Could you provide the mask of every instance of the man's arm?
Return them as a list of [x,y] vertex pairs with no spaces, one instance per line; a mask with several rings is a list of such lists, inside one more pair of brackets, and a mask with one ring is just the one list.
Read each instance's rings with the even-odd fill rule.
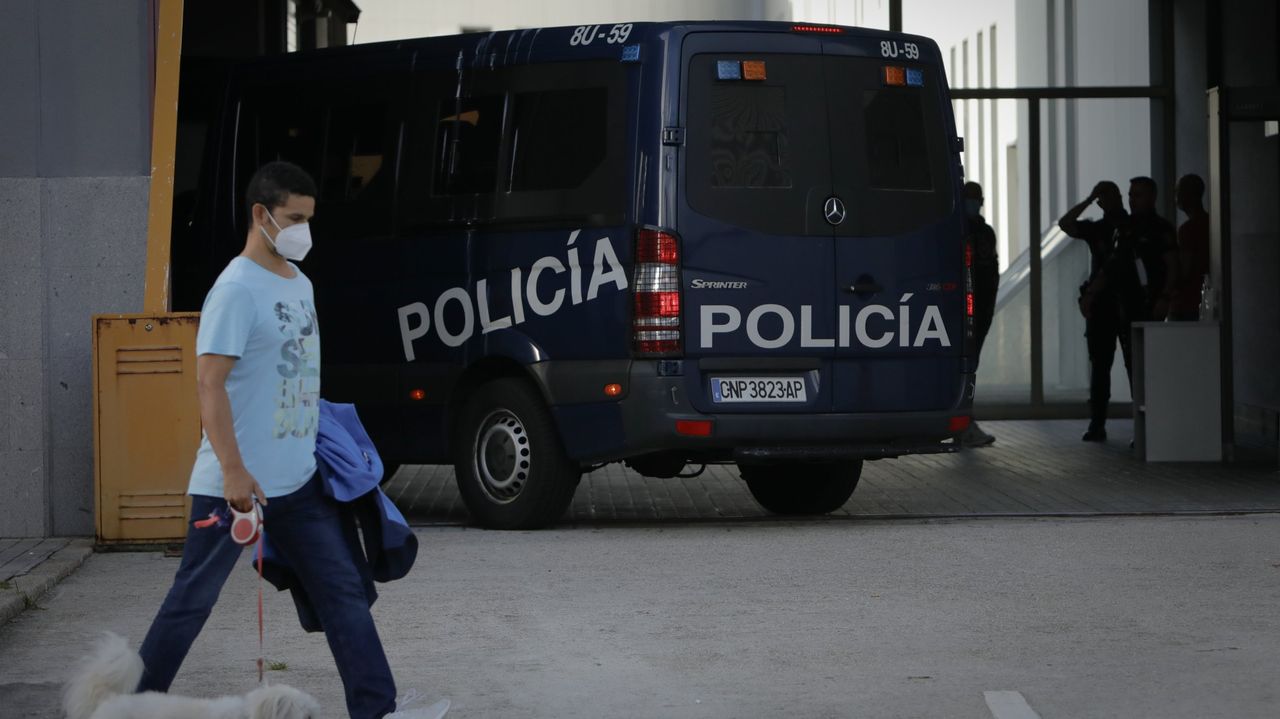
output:
[[1096,194],[1092,194],[1080,203],[1068,210],[1058,222],[1058,226],[1067,234],[1076,238],[1080,238],[1078,221],[1080,217],[1097,198]]
[[268,504],[262,488],[245,467],[235,436],[230,401],[225,387],[226,380],[238,358],[214,354],[202,354],[197,357],[197,383],[201,420],[206,434],[222,469],[224,484],[224,496],[232,507],[243,512],[251,510],[253,495],[263,504]]

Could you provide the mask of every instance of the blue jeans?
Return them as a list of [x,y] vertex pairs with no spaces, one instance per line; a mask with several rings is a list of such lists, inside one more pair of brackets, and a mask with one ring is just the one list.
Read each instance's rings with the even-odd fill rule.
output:
[[[270,499],[264,509],[264,525],[276,550],[289,562],[303,584],[321,622],[344,686],[349,715],[354,719],[377,719],[395,710],[396,688],[369,607],[362,579],[344,537],[337,504],[322,494],[318,475],[294,493]],[[139,651],[146,668],[138,691],[167,691],[181,664],[210,615],[225,581],[244,555],[243,548],[233,542],[227,528],[189,529],[181,562],[172,585]],[[207,517],[212,510],[226,506],[222,497],[192,495],[192,521]],[[244,635],[250,637],[254,630],[246,625]]]

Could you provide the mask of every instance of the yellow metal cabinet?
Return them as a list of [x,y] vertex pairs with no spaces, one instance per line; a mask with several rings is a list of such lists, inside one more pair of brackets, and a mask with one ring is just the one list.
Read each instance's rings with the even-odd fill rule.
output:
[[178,540],[186,536],[186,487],[201,435],[196,383],[195,344],[199,313],[159,313],[140,315],[98,315],[93,318],[94,386],[95,480],[97,535],[100,543]]

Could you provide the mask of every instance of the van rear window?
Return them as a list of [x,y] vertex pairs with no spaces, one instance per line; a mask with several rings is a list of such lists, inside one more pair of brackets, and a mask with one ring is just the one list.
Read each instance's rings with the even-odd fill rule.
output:
[[867,156],[869,186],[874,189],[927,191],[934,189],[930,171],[929,144],[926,136],[920,95],[917,91],[884,88],[864,91],[865,144]]
[[[796,235],[884,236],[909,232],[942,219],[953,208],[955,191],[949,171],[944,109],[935,83],[942,80],[931,66],[914,66],[925,84],[911,87],[886,86],[883,80],[884,61],[875,58],[812,55],[711,53],[693,56],[686,75],[687,118],[686,198],[696,212],[742,228],[769,234]],[[850,209],[845,220],[834,227],[823,218],[823,202],[834,194]],[[735,70],[750,61],[763,69],[758,80]]]
[[785,88],[742,84],[717,84],[712,87],[710,169],[712,188],[783,188],[792,186],[791,175],[783,160],[787,140],[786,125]]
[[[688,201],[698,212],[738,226],[774,235],[830,234],[830,226],[809,216],[810,192],[813,185],[829,185],[829,153],[826,131],[826,111],[821,84],[821,56],[766,54],[739,55],[701,54],[691,58],[687,91],[688,103],[686,176]],[[718,80],[717,62],[764,61],[767,71],[768,81]]]

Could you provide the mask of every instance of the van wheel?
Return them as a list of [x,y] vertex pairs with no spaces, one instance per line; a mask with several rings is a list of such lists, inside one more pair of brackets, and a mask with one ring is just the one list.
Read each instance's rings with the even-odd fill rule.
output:
[[503,378],[484,384],[475,391],[463,407],[455,451],[456,480],[463,501],[479,525],[493,529],[531,529],[547,526],[561,517],[571,501],[581,476],[581,467],[568,458],[559,439],[551,414],[534,388],[519,379]]
[[849,500],[859,481],[863,463],[859,460],[841,462],[740,465],[739,470],[752,495],[761,506],[773,513],[783,515],[800,515],[825,514],[839,509]]

